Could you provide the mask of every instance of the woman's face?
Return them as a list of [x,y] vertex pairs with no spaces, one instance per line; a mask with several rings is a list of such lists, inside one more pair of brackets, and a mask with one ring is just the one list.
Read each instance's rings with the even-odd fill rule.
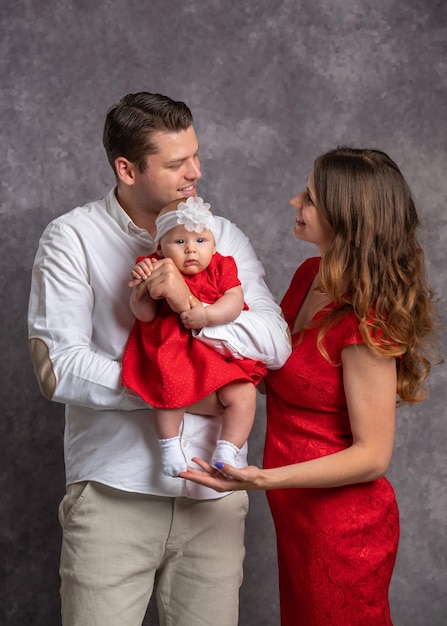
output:
[[321,255],[323,255],[325,249],[331,238],[332,230],[326,219],[322,214],[319,208],[316,195],[313,170],[307,178],[307,186],[305,190],[294,197],[290,200],[290,204],[296,209],[296,219],[293,231],[294,236],[298,239],[312,243],[318,246]]

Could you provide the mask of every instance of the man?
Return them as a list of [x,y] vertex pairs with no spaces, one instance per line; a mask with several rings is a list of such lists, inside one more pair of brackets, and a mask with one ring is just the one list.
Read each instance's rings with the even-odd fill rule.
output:
[[[197,195],[196,185],[201,176],[197,141],[189,108],[162,95],[143,92],[126,96],[108,111],[104,131],[104,146],[118,182],[105,199],[78,208],[52,221],[42,235],[34,265],[29,310],[29,331],[31,355],[40,386],[45,398],[66,404],[65,453],[67,492],[59,508],[63,534],[60,569],[63,626],[134,626],[141,624],[155,583],[160,623],[178,626],[234,626],[238,619],[238,592],[242,579],[244,523],[248,507],[247,493],[219,494],[176,477],[166,477],[162,472],[156,435],[149,405],[121,385],[121,357],[134,320],[128,305],[130,269],[137,257],[154,251],[155,220],[160,210],[173,199]],[[208,342],[224,354],[233,353],[263,361],[270,368],[279,368],[290,355],[285,324],[263,281],[263,270],[247,238],[231,222],[219,217],[218,252],[235,257],[249,310],[242,313],[233,324],[201,329],[195,340]],[[216,397],[212,396],[194,406],[185,416],[180,435],[187,462],[194,456],[209,459],[219,436],[220,420]],[[166,298],[174,311],[180,311],[188,294],[186,284],[170,259],[163,259],[142,286],[155,298]],[[239,461],[246,464],[246,446]]]

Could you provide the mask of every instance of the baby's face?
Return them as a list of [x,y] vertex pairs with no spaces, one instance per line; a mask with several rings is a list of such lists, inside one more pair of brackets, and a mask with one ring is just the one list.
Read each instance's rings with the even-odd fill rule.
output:
[[211,231],[205,229],[200,233],[188,231],[181,225],[175,227],[164,235],[161,239],[159,245],[162,256],[173,260],[180,272],[186,275],[193,275],[197,274],[208,267],[212,257],[216,250],[215,245],[215,241]]

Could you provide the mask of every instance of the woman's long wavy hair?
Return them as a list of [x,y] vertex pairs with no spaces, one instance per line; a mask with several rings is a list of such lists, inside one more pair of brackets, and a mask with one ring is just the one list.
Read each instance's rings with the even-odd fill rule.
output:
[[397,392],[402,402],[419,402],[429,394],[423,384],[430,371],[436,316],[433,291],[426,279],[423,251],[417,239],[418,217],[411,191],[397,165],[384,153],[377,150],[340,147],[317,158],[314,165],[315,189],[320,210],[332,228],[333,235],[320,264],[320,287],[340,306],[324,315],[317,345],[324,354],[323,340],[328,328],[353,309],[360,322],[360,331],[366,344],[379,353],[397,357]]

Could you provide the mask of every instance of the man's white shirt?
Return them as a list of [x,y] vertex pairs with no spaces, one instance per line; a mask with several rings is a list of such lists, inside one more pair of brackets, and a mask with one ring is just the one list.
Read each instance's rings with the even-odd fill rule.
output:
[[[87,480],[97,481],[118,489],[164,496],[184,496],[201,499],[222,497],[214,491],[178,478],[168,477],[162,474],[158,444],[150,407],[140,398],[121,385],[121,358],[135,318],[129,308],[130,289],[127,284],[136,258],[154,252],[154,241],[147,231],[136,226],[118,203],[113,188],[106,198],[75,209],[51,222],[42,235],[34,264],[29,306],[29,335],[32,355],[40,354],[39,363],[34,357],[36,373],[46,397],[66,405],[64,445],[67,484]],[[269,369],[282,367],[290,354],[287,326],[264,281],[264,271],[247,237],[232,223],[224,218],[216,217],[219,229],[217,251],[235,258],[249,311],[243,311],[232,324],[203,328],[195,338],[210,344],[220,352],[263,361]],[[184,418],[181,433],[182,445],[188,462],[194,456],[210,459],[221,425],[221,420],[187,413]],[[245,445],[238,458],[238,466],[245,466],[247,449]],[[49,354],[44,364],[41,359],[43,353]]]

